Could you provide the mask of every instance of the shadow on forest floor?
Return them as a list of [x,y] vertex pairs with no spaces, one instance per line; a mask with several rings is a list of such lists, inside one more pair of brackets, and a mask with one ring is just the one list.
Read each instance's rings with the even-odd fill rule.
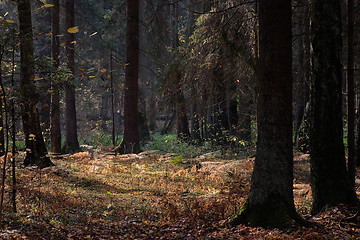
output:
[[[52,159],[56,166],[40,170],[33,168],[18,169],[18,189],[17,202],[18,214],[11,213],[10,201],[6,202],[3,229],[0,233],[0,239],[227,239],[355,239],[360,236],[359,216],[346,222],[345,218],[355,214],[355,210],[339,207],[315,216],[310,216],[311,195],[309,169],[309,156],[305,154],[294,154],[294,201],[299,212],[308,220],[319,224],[292,232],[285,232],[275,229],[252,228],[242,225],[235,228],[223,227],[225,222],[242,206],[249,192],[253,158],[245,159],[221,160],[209,154],[190,159],[185,159],[169,154],[162,155],[151,152],[116,156],[102,153],[94,155],[87,152],[83,152]],[[10,198],[11,179],[8,179],[6,200]],[[359,180],[357,186],[359,194]]]

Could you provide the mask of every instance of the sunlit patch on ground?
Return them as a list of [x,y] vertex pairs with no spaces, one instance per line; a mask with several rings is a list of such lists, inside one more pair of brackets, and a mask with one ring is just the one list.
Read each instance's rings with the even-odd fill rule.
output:
[[[231,215],[239,209],[246,199],[250,189],[250,180],[254,159],[217,160],[211,157],[202,157],[187,159],[170,154],[162,155],[152,152],[114,156],[97,150],[96,152],[85,152],[54,158],[55,167],[39,170],[35,168],[18,168],[17,214],[11,214],[11,204],[8,199],[5,204],[5,220],[0,238],[9,239],[169,239],[226,239],[349,239],[359,237],[359,217],[347,218],[354,212],[345,208],[337,208],[318,216],[310,216],[311,192],[309,185],[309,170],[308,155],[295,155],[294,174],[294,198],[297,209],[310,221],[320,223],[320,225],[289,233],[275,230],[245,227],[229,228],[224,224]],[[10,198],[11,181],[8,181],[6,199]]]

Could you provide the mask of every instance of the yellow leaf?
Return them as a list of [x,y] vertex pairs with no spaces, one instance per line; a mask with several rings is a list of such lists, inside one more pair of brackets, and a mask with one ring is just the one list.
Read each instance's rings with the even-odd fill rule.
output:
[[101,69],[101,73],[105,73],[107,70],[108,69]]
[[64,43],[63,41],[60,45],[60,46],[64,46],[66,44],[66,40]]
[[71,44],[76,44],[76,41],[72,41]]
[[55,5],[53,4],[44,4],[45,9],[46,8],[53,7]]
[[15,23],[15,21],[8,19],[5,21],[8,23]]
[[40,78],[34,78],[34,81],[38,81],[42,79]]
[[73,34],[79,32],[79,31],[78,27],[71,27],[73,28],[68,28],[67,31],[68,32]]
[[89,76],[89,78],[95,78],[97,76]]
[[80,66],[78,66],[78,70],[81,71],[85,71],[85,68]]
[[63,34],[58,34],[60,35],[56,35],[56,37],[61,37],[65,35]]

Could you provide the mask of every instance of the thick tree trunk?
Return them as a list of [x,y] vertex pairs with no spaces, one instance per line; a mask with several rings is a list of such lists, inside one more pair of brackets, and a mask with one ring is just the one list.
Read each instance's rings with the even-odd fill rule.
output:
[[258,95],[257,100],[258,139],[255,163],[251,183],[251,190],[247,202],[243,207],[239,215],[233,219],[232,224],[246,223],[251,225],[277,227],[283,228],[292,227],[298,223],[303,222],[296,212],[293,199],[293,163],[292,140],[292,73],[291,2],[286,0],[259,0],[259,24],[260,28],[259,51],[259,74],[257,84]]
[[[75,90],[73,86],[69,86],[66,91],[65,98],[66,107],[65,111],[66,131],[66,137],[65,150],[71,152],[75,152],[79,150],[78,136],[77,131],[77,120],[75,94]],[[66,46],[67,66],[70,71],[74,74],[75,70],[74,61],[74,51],[75,53],[74,44],[75,38],[74,34],[67,31],[66,34]],[[72,28],[75,26],[74,9],[74,0],[66,0],[66,29]],[[74,81],[74,78],[71,80]]]
[[[52,82],[51,85],[52,90],[51,97],[50,121],[50,134],[51,148],[51,152],[57,154],[61,153],[61,133],[60,110],[60,99],[59,88],[55,82]],[[51,45],[52,51],[51,55],[54,62],[54,68],[57,68],[59,65],[59,36],[58,38],[59,32],[59,0],[53,0],[54,7],[52,9],[52,34]]]
[[342,105],[342,94],[341,51],[342,47],[341,24],[341,8],[339,0],[313,0],[313,7],[312,31],[313,37],[312,43],[313,53],[313,80],[311,90],[311,128],[310,135],[311,175],[311,181],[313,200],[312,212],[317,213],[326,208],[341,203],[352,203],[356,201],[356,195],[351,185],[346,168],[345,154],[343,140]]
[[139,58],[139,0],[126,0],[127,14],[126,55],[125,81],[124,100],[124,136],[121,148],[119,150],[123,153],[136,153],[140,151],[139,138],[138,115],[138,80]]
[[37,107],[37,103],[39,102],[39,96],[36,92],[34,82],[35,72],[33,39],[31,13],[30,2],[29,0],[19,0],[17,3],[19,20],[20,42],[20,75],[21,83],[22,103],[21,105],[23,114],[22,119],[27,150],[28,148],[26,158],[24,161],[24,165],[35,164],[41,168],[53,165],[53,164],[47,156],[46,158],[47,150],[42,134]]

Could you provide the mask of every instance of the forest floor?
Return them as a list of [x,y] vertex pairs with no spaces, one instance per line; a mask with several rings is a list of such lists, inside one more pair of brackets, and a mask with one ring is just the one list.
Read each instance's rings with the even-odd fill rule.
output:
[[[292,231],[285,231],[274,229],[255,228],[242,225],[232,228],[226,224],[229,219],[243,204],[249,192],[249,185],[254,158],[245,159],[221,160],[210,154],[188,159],[172,154],[158,154],[156,151],[117,156],[96,150],[91,153],[83,152],[72,155],[64,155],[51,158],[56,166],[40,170],[34,167],[17,168],[17,213],[13,213],[10,198],[11,178],[6,188],[4,218],[0,232],[0,239],[211,239],[360,239],[360,216],[356,215],[356,209],[351,209],[341,206],[315,216],[309,214],[311,199],[309,168],[309,156],[305,154],[294,154],[294,197],[297,210],[305,219],[315,224]],[[357,176],[357,193],[360,198],[360,172]]]

